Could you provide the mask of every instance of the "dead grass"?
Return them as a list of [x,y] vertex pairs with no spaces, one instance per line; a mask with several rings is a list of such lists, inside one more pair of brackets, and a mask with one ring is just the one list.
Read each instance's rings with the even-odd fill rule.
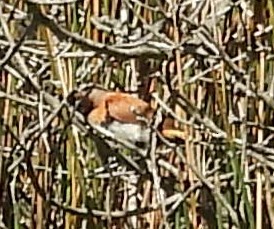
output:
[[[0,110],[1,114],[0,173],[0,228],[258,228],[274,228],[272,187],[274,166],[273,161],[273,100],[274,86],[272,34],[273,14],[272,1],[236,2],[223,0],[209,1],[142,1],[134,0],[93,1],[5,0],[0,2]],[[105,169],[96,156],[96,149],[86,127],[73,119],[72,108],[66,105],[65,98],[73,89],[93,81],[110,89],[137,92],[139,96],[176,119],[177,125],[185,134],[185,141],[171,146],[160,141],[156,142],[147,159],[151,166],[144,176],[120,162],[114,162],[111,170]],[[134,161],[132,150],[125,149],[119,152]],[[146,163],[141,160],[136,163],[141,165]]]

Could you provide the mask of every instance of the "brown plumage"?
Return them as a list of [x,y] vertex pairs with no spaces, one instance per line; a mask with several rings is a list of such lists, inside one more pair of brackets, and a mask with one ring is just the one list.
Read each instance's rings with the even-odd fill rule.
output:
[[139,124],[143,121],[138,117],[142,117],[147,119],[151,119],[154,111],[149,104],[144,101],[134,97],[131,95],[126,93],[118,92],[107,91],[103,89],[95,87],[90,87],[92,88],[87,88],[82,91],[78,92],[73,95],[75,101],[79,101],[77,108],[80,112],[86,116],[91,121],[97,124],[102,124],[110,120],[115,120],[124,123],[130,123]]
[[[69,99],[71,101],[79,101],[75,108],[85,116],[88,122],[101,125],[113,132],[119,137],[126,139],[134,143],[141,142],[148,144],[150,137],[150,129],[148,125],[152,118],[154,113],[154,111],[148,103],[131,95],[126,93],[109,91],[106,90],[93,85],[73,94]],[[171,139],[176,138],[184,138],[182,131],[173,131],[173,120],[168,119],[168,121],[163,122],[163,125],[159,128],[164,136]]]

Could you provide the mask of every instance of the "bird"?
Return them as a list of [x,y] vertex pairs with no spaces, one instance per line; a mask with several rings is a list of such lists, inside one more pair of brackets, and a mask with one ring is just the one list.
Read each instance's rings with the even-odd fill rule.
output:
[[79,91],[72,94],[72,98],[68,99],[71,100],[78,101],[76,108],[86,119],[88,123],[102,126],[113,133],[117,137],[128,141],[136,145],[144,146],[148,144],[150,136],[150,130],[148,121],[152,118],[154,111],[148,103],[127,93],[109,91],[96,85],[92,85],[86,87]]
[[[100,125],[114,134],[115,138],[123,139],[141,148],[146,149],[150,145],[151,127],[152,120],[156,111],[151,106],[149,103],[126,92],[110,91],[95,84],[90,84],[78,90],[73,91],[68,98],[69,103],[75,104],[75,109],[83,115],[89,124],[93,124]],[[173,125],[174,120],[169,119],[165,119],[159,129],[163,136],[169,139],[180,138],[184,138],[184,135],[181,131],[175,130]]]

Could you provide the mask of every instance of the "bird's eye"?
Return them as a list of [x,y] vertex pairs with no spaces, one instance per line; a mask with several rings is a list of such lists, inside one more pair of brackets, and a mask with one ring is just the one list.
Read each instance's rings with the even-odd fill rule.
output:
[[93,105],[91,101],[86,97],[82,98],[79,102],[76,103],[76,110],[77,110],[85,116],[86,116],[90,113],[93,108]]

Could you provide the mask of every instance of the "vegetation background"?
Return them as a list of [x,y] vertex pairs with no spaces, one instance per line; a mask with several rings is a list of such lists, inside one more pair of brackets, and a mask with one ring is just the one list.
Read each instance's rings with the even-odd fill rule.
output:
[[[258,228],[274,228],[273,174],[274,170],[273,127],[274,94],[273,33],[274,12],[272,0],[255,1],[209,0],[198,1],[192,0],[92,0],[1,0],[0,5],[0,205],[0,228],[7,228]],[[139,97],[150,102],[162,112],[176,118],[176,125],[185,133],[184,143],[158,143],[147,159],[153,165],[151,175],[143,176],[118,163],[111,171],[104,169],[96,157],[93,142],[85,133],[88,128],[81,129],[70,120],[71,113],[64,99],[73,89],[92,81],[114,90],[137,92]],[[119,152],[132,157],[129,150],[124,149]]]

